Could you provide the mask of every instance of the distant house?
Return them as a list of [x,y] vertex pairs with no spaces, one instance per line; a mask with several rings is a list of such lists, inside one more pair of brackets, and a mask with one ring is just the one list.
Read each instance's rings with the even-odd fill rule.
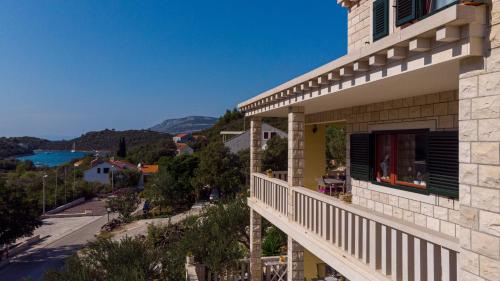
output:
[[118,172],[126,169],[131,170],[137,170],[137,167],[133,164],[127,162],[121,161],[111,160],[107,161],[100,159],[96,159],[91,162],[91,168],[85,171],[84,172],[84,180],[88,182],[98,182],[104,184],[110,184],[111,182],[110,173],[114,172]]
[[139,182],[139,187],[144,187],[144,186],[148,181],[149,178],[153,175],[157,173],[158,173],[159,167],[158,165],[140,164],[138,164],[138,169],[141,174],[141,176]]
[[192,139],[192,135],[187,133],[182,133],[178,134],[173,137],[173,141],[176,143],[185,143],[191,140]]
[[177,157],[179,155],[191,155],[195,152],[194,151],[191,147],[184,143],[176,143],[177,148],[176,153]]
[[[242,150],[249,149],[250,145],[250,131],[246,131],[240,132],[241,131],[233,132],[235,131],[226,132],[222,131],[221,134],[223,138],[224,145],[229,148],[232,153],[237,153]],[[279,136],[283,138],[287,138],[287,133],[280,130],[266,123],[262,123],[262,131],[261,138],[262,148],[265,149],[267,145],[267,141],[274,136]],[[229,137],[234,136],[231,138]]]

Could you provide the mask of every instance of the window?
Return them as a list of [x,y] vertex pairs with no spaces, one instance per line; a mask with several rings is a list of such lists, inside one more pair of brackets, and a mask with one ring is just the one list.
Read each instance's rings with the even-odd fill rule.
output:
[[269,138],[269,132],[264,132],[264,138],[263,136],[264,140],[268,140]]
[[101,168],[97,168],[97,173],[100,174],[101,172]]
[[276,132],[271,132],[270,135],[271,138],[275,137],[277,134]]
[[427,168],[426,170],[427,141],[428,131],[404,131],[402,132],[379,132],[375,133],[375,161],[374,165],[375,169],[375,180],[379,182],[383,182],[388,184],[402,186],[408,186],[418,188],[426,188]]
[[400,26],[413,21],[424,18],[429,15],[431,15],[449,6],[457,3],[457,0],[397,0],[396,5],[396,26]]
[[108,174],[110,169],[108,168],[103,168],[103,172],[104,174]]
[[373,3],[373,9],[372,14],[373,20],[372,24],[373,36],[373,41],[377,40],[388,35],[389,27],[388,21],[389,15],[389,5],[388,0],[375,0]]
[[458,198],[458,131],[430,131],[426,129],[418,130],[383,131],[366,134],[350,134],[350,175],[353,179],[365,181],[392,187],[426,194],[431,193],[454,198]]

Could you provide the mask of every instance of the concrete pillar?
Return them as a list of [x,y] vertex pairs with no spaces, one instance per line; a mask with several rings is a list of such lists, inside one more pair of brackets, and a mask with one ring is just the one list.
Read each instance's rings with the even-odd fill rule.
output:
[[288,235],[287,258],[287,281],[304,281],[304,250],[303,246],[298,243],[289,236]]
[[250,212],[250,272],[252,281],[262,281],[262,264],[261,260],[262,246],[262,218],[258,213],[251,209]]
[[[304,107],[295,106],[293,107],[289,107],[288,120],[288,183],[290,187],[296,186],[304,186],[304,155],[305,133],[305,120]],[[289,187],[288,192],[288,218],[292,221],[294,215],[293,194],[293,190]]]
[[486,27],[487,32],[485,38],[485,57],[471,58],[461,61],[459,83],[459,171],[461,224],[459,236],[461,247],[459,256],[460,276],[461,280],[500,280],[500,214],[500,16],[500,1],[492,1],[490,21]]

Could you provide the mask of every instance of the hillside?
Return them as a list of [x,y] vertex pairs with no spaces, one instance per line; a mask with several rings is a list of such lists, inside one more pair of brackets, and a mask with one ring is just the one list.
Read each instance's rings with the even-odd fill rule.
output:
[[189,116],[184,118],[172,119],[168,119],[159,124],[152,127],[148,130],[159,132],[172,134],[181,133],[189,133],[201,131],[211,127],[216,123],[218,119],[213,117],[197,116]]
[[73,143],[75,143],[77,150],[101,150],[116,151],[120,138],[125,138],[128,149],[133,147],[146,144],[155,143],[163,139],[169,139],[172,137],[167,134],[146,130],[129,130],[125,131],[103,130],[104,131],[89,132],[79,137],[72,140],[62,141],[52,141],[39,147],[39,149],[52,150],[71,150]]
[[15,155],[31,154],[33,150],[29,147],[19,143],[12,139],[8,138],[0,138],[0,159],[9,157]]
[[117,149],[120,138],[125,138],[128,149],[144,145],[155,144],[162,140],[171,140],[171,136],[168,134],[156,132],[148,130],[131,130],[125,131],[103,130],[104,131],[89,132],[77,138],[71,140],[57,141],[51,141],[43,139],[30,137],[0,138],[0,158],[5,158],[25,154],[31,154],[35,149],[50,150],[71,150],[74,142],[76,145],[76,149],[85,151],[100,150],[104,150],[113,152]]
[[[211,127],[207,129],[200,132],[200,134],[205,135],[211,141],[217,141],[223,139],[220,135],[221,131],[245,131],[250,129],[250,120],[244,118],[240,112],[234,110],[232,111],[226,111],[226,113],[218,119],[216,123]],[[288,126],[286,118],[279,118],[265,117],[262,121],[274,127],[287,132],[287,128]]]

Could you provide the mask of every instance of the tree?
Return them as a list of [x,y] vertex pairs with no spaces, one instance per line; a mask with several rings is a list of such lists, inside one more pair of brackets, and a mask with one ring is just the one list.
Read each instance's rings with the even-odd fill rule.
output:
[[114,178],[114,186],[118,188],[123,188],[136,187],[138,184],[141,176],[139,172],[134,170],[125,169],[118,171],[114,172],[111,174]]
[[40,208],[38,207],[37,200],[29,196],[26,190],[0,181],[0,245],[4,245],[12,243],[18,238],[32,234],[35,228],[39,227],[42,223],[40,219]]
[[111,198],[107,203],[107,207],[110,208],[114,212],[118,212],[119,216],[122,221],[127,222],[131,220],[131,213],[136,210],[137,206],[139,203],[139,199],[136,193],[128,191],[121,194],[114,198]]
[[117,153],[117,156],[121,158],[125,158],[127,155],[127,151],[125,138],[123,137],[121,137],[119,141],[119,145]]
[[149,164],[156,163],[163,157],[171,157],[175,156],[176,152],[176,146],[171,138],[166,138],[152,144],[148,144],[135,147],[129,150],[127,154],[127,158],[130,162],[137,163],[147,163]]
[[263,171],[270,169],[274,171],[283,171],[287,170],[288,152],[288,141],[286,138],[282,138],[277,135],[267,141],[267,147],[263,153],[262,159]]
[[335,160],[338,166],[345,166],[346,160],[346,136],[344,128],[335,126],[329,126],[326,131],[327,154],[327,158]]
[[249,249],[249,237],[247,231],[249,220],[249,211],[243,196],[232,200],[225,205],[221,204],[214,206],[208,208],[204,214],[200,218],[189,221],[184,240],[187,250],[192,253],[196,260],[205,265],[213,272],[223,273],[236,267],[239,260],[247,254]]
[[175,208],[185,206],[189,206],[194,202],[195,196],[194,188],[191,183],[191,179],[194,175],[194,171],[198,167],[199,159],[193,155],[183,155],[172,158],[163,157],[159,162],[159,171],[146,186],[145,191],[145,196],[157,205],[167,205]]
[[283,254],[285,252],[284,250],[287,244],[287,236],[283,232],[273,225],[268,225],[270,226],[266,227],[263,236],[262,251],[264,256],[274,256]]
[[243,181],[243,177],[240,171],[241,164],[237,155],[231,153],[228,148],[219,142],[214,142],[209,144],[206,148],[201,151],[199,155],[200,161],[199,165],[195,172],[195,176],[193,180],[193,184],[199,194],[201,190],[207,186],[211,188],[218,188],[223,195],[232,195],[239,191]]
[[133,281],[160,280],[175,281],[185,279],[185,270],[183,270],[185,259],[185,255],[177,251],[179,248],[175,243],[169,243],[165,246],[158,246],[152,245],[148,239],[127,237],[119,241],[113,241],[109,239],[99,239],[95,242],[91,242],[87,248],[83,249],[81,254],[76,254],[67,259],[63,268],[59,271],[55,270],[51,270],[46,273],[44,277],[44,281],[81,281],[85,280],[106,281]]

